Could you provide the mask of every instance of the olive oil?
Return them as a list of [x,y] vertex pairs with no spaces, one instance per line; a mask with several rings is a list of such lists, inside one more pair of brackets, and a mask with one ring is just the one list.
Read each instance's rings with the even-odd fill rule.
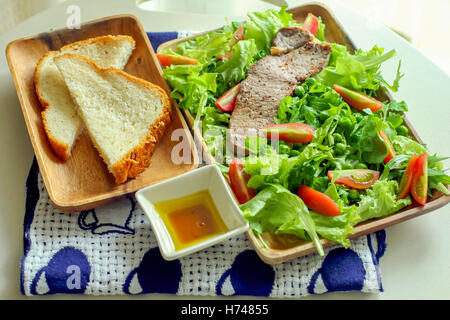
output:
[[206,190],[187,196],[153,204],[156,210],[162,218],[173,241],[176,250],[180,250],[207,239],[214,236],[225,233],[229,230],[223,221],[208,190]]

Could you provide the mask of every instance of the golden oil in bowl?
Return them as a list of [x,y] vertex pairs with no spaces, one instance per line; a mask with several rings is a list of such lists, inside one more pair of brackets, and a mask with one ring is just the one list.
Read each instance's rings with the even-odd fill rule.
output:
[[218,235],[223,234],[229,231],[222,218],[208,190],[203,191],[183,197],[161,202],[154,203],[154,207],[161,217],[172,239],[176,250],[180,250],[191,246],[197,243]]

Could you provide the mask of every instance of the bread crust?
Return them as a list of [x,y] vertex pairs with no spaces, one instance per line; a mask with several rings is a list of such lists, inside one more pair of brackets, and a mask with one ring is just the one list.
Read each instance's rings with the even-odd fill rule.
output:
[[[131,42],[135,46],[136,42],[131,36],[123,35],[107,35],[83,40],[66,45],[55,51],[49,51],[41,57],[35,69],[33,79],[37,96],[43,110],[44,110],[41,115],[45,131],[49,140],[51,147],[61,160],[67,161],[70,156],[71,151],[69,145],[55,138],[50,132],[45,115],[45,111],[49,106],[49,102],[45,100],[41,91],[40,90],[39,74],[43,64],[50,55],[54,55],[56,56],[61,53],[65,49],[79,47],[90,44],[103,42],[105,44],[117,40],[125,40]],[[82,130],[79,130],[78,134],[75,138],[74,145],[78,138]]]
[[48,57],[53,54],[57,54],[59,52],[57,51],[49,51],[41,57],[35,69],[34,76],[34,80],[35,90],[40,103],[43,110],[47,109],[49,105],[48,101],[45,100],[40,90],[40,88],[39,73],[41,69],[43,64]]
[[115,182],[119,184],[125,182],[130,178],[134,178],[151,165],[151,158],[158,144],[172,120],[171,111],[170,104],[164,108],[163,114],[150,128],[146,137],[131,151],[112,167],[113,174],[115,177]]
[[56,139],[53,135],[51,135],[50,131],[48,128],[47,119],[45,115],[45,110],[41,112],[41,115],[44,128],[51,146],[59,158],[64,161],[67,161],[70,155],[69,152],[69,145],[61,141]]
[[135,46],[136,42],[135,41],[131,36],[123,35],[104,35],[106,36],[101,36],[84,40],[78,41],[64,46],[59,49],[58,52],[62,52],[63,50],[64,49],[82,46],[98,42],[109,43],[107,42],[112,42],[116,40],[126,40],[131,42]]
[[[147,135],[142,139],[138,145],[131,150],[120,160],[110,166],[109,170],[114,175],[116,184],[120,184],[125,182],[130,178],[134,178],[150,166],[153,153],[162,137],[172,121],[172,108],[170,100],[166,92],[160,87],[143,79],[133,76],[121,70],[114,68],[101,68],[92,60],[86,57],[70,53],[55,57],[55,61],[66,57],[82,60],[94,67],[96,71],[102,74],[112,71],[124,77],[128,80],[142,86],[160,92],[163,105],[162,115],[150,126]],[[96,147],[103,159],[106,159],[102,154],[101,150],[94,141],[95,148]]]

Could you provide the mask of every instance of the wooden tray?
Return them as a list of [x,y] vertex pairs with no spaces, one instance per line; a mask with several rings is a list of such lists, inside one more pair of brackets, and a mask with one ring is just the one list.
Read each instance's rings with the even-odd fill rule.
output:
[[[22,109],[29,134],[44,182],[50,198],[55,206],[65,212],[72,212],[91,209],[119,199],[142,188],[195,169],[198,165],[198,156],[192,136],[186,123],[175,102],[172,101],[174,119],[154,153],[151,166],[137,177],[123,184],[117,185],[97,151],[93,146],[87,133],[83,133],[73,148],[72,155],[67,162],[61,161],[54,153],[47,139],[40,116],[42,109],[34,90],[33,75],[37,62],[48,50],[56,50],[65,45],[77,41],[104,35],[128,35],[133,37],[136,42],[136,48],[125,68],[126,72],[149,81],[160,86],[170,94],[170,90],[163,78],[161,68],[146,34],[138,19],[131,15],[119,15],[89,22],[82,25],[80,29],[64,29],[43,33],[11,42],[6,49],[6,55]],[[171,134],[176,129],[183,129],[185,138],[191,149],[191,163],[178,165],[171,161],[171,149],[180,141],[171,141]]]
[[[293,236],[275,236],[265,233],[262,236],[269,248],[265,248],[259,239],[258,239],[250,229],[247,233],[250,241],[261,259],[268,264],[277,264],[285,262],[304,255],[316,252],[314,244],[310,241],[305,241]],[[439,208],[450,202],[450,196],[446,196],[439,192],[434,192],[433,196],[425,206],[411,205],[394,214],[381,218],[368,220],[359,224],[354,227],[355,233],[348,238],[354,238],[374,232],[426,213]],[[328,8],[322,4],[315,2],[287,10],[287,11],[293,14],[293,17],[297,22],[302,23],[309,12],[321,17],[326,26],[325,33],[325,39],[329,42],[333,42],[345,45],[350,52],[354,52],[356,47],[344,30],[341,25]],[[170,41],[163,44],[158,48],[158,52],[175,47],[182,42],[210,32],[210,31]],[[208,163],[215,163],[214,157],[208,153],[206,145],[203,140],[200,132],[194,131],[194,138],[198,141],[202,148],[204,160]],[[409,129],[413,138],[421,144],[422,141],[414,129],[409,121],[405,117],[405,124]],[[193,129],[194,117],[187,110],[183,110],[186,118]],[[321,239],[322,247],[329,247],[337,244],[325,239]],[[391,98],[386,90],[381,90],[380,94],[390,100]]]

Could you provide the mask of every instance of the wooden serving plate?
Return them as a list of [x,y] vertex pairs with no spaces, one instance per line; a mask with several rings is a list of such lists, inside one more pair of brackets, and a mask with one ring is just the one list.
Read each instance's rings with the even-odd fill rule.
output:
[[[265,262],[269,264],[277,264],[285,262],[304,255],[316,252],[316,248],[312,242],[303,240],[291,235],[274,236],[267,233],[263,233],[262,237],[269,248],[265,248],[261,240],[257,238],[250,229],[247,233],[249,239],[260,258]],[[421,206],[414,204],[404,208],[400,211],[391,215],[376,219],[372,219],[361,223],[354,227],[354,234],[348,237],[351,239],[374,232],[426,213],[439,208],[450,202],[450,196],[446,196],[439,192],[434,192],[433,195],[425,206]],[[293,14],[293,17],[297,22],[302,23],[309,12],[321,17],[326,26],[325,33],[325,39],[329,42],[333,42],[345,45],[350,52],[354,52],[356,47],[341,25],[328,8],[322,4],[313,2],[305,5],[287,10],[289,12]],[[208,163],[215,163],[214,157],[207,152],[207,147],[202,138],[201,132],[194,129],[194,117],[186,110],[182,110],[194,133],[194,137],[202,148],[204,161]],[[182,42],[210,32],[210,31],[189,36],[185,38],[173,40],[163,44],[158,48],[158,52],[171,48],[174,48]],[[405,124],[409,129],[413,138],[420,143],[423,143],[416,131],[412,126],[410,122],[405,117]],[[331,241],[325,239],[321,239],[322,247],[329,247],[337,244]],[[379,93],[388,100],[392,100],[387,90],[382,89]]]
[[[64,163],[54,153],[46,136],[41,119],[41,106],[35,93],[33,78],[36,65],[41,57],[50,50],[57,50],[64,45],[89,38],[107,35],[130,35],[136,42],[136,47],[124,71],[160,86],[170,95],[170,90],[162,75],[162,70],[147,36],[140,22],[133,15],[118,15],[88,22],[82,25],[80,29],[64,29],[43,33],[11,42],[6,49],[6,55],[22,109],[29,134],[45,185],[52,203],[64,212],[72,212],[91,209],[117,200],[144,187],[176,176],[194,169],[198,166],[198,157],[194,142],[188,126],[174,101],[172,101],[173,121],[153,154],[151,166],[137,177],[117,186],[97,150],[93,146],[87,132],[83,133],[73,148],[71,157]],[[179,143],[178,135],[175,141],[171,141],[172,132],[177,129],[182,129],[184,143],[190,148],[191,160],[189,164],[175,164],[171,159],[172,148]]]

